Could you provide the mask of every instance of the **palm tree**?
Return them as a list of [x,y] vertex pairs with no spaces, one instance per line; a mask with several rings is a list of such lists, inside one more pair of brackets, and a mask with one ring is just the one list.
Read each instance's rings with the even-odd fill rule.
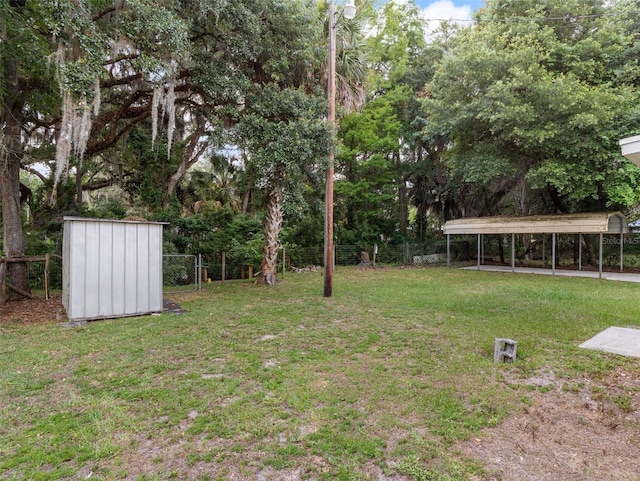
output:
[[[277,76],[272,77],[268,83],[276,85],[280,92],[274,92],[274,98],[282,94],[282,98],[295,99],[302,106],[314,102],[302,100],[294,91],[303,91],[309,94],[309,99],[314,96],[312,92],[327,80],[327,24],[323,33],[323,21],[327,20],[326,4],[320,4],[320,9],[317,15],[309,15],[309,12],[293,12],[289,19],[298,18],[302,23],[291,22],[288,26],[297,31],[297,36],[304,38],[304,42],[296,44],[288,51],[281,52],[289,57],[281,63],[290,67],[287,72],[275,72]],[[284,192],[294,170],[299,177],[298,182],[305,182],[304,170],[310,165],[300,166],[300,159],[276,159],[267,167],[261,169],[270,173],[265,176],[266,182],[267,215],[265,221],[265,241],[260,272],[257,283],[272,284],[276,282],[276,266],[279,243],[278,237],[282,227]],[[356,20],[340,22],[338,36],[340,40],[336,60],[336,87],[338,101],[348,110],[355,109],[361,106],[365,99],[364,81],[367,74],[367,65],[364,57],[362,24],[356,16]],[[301,121],[300,130],[310,126],[311,119],[302,120],[306,114],[301,109],[296,107],[290,112],[282,106],[280,118],[265,116],[262,120],[269,122],[283,121],[282,115],[290,116],[285,123]],[[256,144],[254,147],[264,151],[266,145],[257,145],[254,137],[247,142]],[[261,83],[263,88],[266,83],[262,77],[256,77],[254,81]],[[316,18],[318,23],[309,25],[309,18]],[[261,128],[268,128],[265,123],[255,122]],[[306,162],[318,168],[318,163],[311,160]],[[294,137],[295,126],[290,133]],[[271,141],[273,146],[278,142]],[[295,169],[289,168],[295,164]]]
[[193,210],[197,212],[207,209],[214,209],[228,207],[235,213],[240,213],[241,201],[238,188],[239,168],[235,165],[232,160],[220,155],[213,155],[209,160],[209,165],[207,170],[196,170],[191,173],[190,178],[190,186],[198,200],[194,203]]
[[345,113],[355,112],[363,106],[366,100],[366,94],[365,81],[369,72],[366,53],[366,44],[363,32],[363,19],[361,15],[351,20],[343,19],[337,24],[336,67],[336,95],[337,103],[342,106]]

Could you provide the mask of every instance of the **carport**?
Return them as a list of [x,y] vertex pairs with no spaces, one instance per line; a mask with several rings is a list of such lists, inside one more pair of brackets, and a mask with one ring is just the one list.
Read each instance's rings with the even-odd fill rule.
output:
[[515,273],[515,234],[552,234],[552,272],[555,273],[556,263],[556,247],[558,234],[571,234],[580,236],[579,247],[579,270],[582,269],[581,261],[582,257],[582,234],[599,234],[599,250],[598,261],[599,277],[602,277],[603,255],[603,243],[604,235],[620,235],[620,269],[622,273],[623,261],[624,234],[629,232],[626,217],[619,212],[605,212],[601,213],[587,213],[556,215],[524,216],[504,216],[473,218],[462,218],[445,222],[443,231],[447,236],[447,264],[451,266],[451,235],[477,235],[477,265],[479,270],[482,263],[482,235],[511,235],[511,269]]

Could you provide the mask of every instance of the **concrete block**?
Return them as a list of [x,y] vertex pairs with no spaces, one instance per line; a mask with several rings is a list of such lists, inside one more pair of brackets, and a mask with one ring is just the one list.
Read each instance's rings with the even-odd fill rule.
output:
[[496,338],[494,344],[494,363],[513,362],[516,360],[516,356],[517,342],[513,340],[505,338]]

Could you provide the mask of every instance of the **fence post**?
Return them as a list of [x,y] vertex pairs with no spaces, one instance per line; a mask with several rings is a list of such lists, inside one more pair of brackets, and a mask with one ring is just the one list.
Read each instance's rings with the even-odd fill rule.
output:
[[0,258],[0,304],[6,303],[6,270],[7,264],[5,258]]
[[581,271],[582,269],[582,233],[578,233],[578,270]]
[[552,274],[555,275],[556,259],[556,233],[553,233],[552,236]]
[[378,250],[378,246],[376,242],[374,245],[373,254],[373,259],[372,264],[373,268],[376,268],[376,258]]
[[[222,251],[221,256],[221,284],[224,284],[225,279],[226,275],[226,251]],[[242,274],[242,278],[244,278],[244,267],[243,265]]]
[[197,271],[198,281],[198,290],[202,290],[202,281],[203,273],[202,260],[202,256],[199,252],[198,257],[198,267]]
[[512,272],[515,272],[515,235],[513,232],[511,235],[511,258]]

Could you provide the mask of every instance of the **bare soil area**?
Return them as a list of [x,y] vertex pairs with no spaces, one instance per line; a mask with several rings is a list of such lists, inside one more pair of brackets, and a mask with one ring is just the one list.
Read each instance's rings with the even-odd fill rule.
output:
[[528,395],[530,404],[495,428],[484,430],[481,435],[458,446],[462,455],[479,461],[490,474],[477,480],[486,481],[640,481],[640,379],[637,372],[619,370],[610,374],[607,379],[597,382],[587,378],[568,386],[550,376],[529,380],[527,384],[538,387]]
[[0,324],[9,322],[12,323],[40,323],[54,321],[66,321],[66,315],[61,302],[61,297],[57,296],[47,300],[43,299],[12,301],[0,304]]

